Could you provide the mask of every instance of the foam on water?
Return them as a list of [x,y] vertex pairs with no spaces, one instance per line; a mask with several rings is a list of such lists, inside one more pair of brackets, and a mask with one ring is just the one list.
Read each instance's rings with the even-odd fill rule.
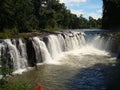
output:
[[[104,56],[110,54],[105,50],[107,49],[109,44],[111,40],[110,38],[107,39],[103,37],[102,36],[97,34],[89,36],[85,34],[83,33],[85,32],[74,32],[73,30],[73,32],[57,34],[55,36],[54,34],[46,36],[45,38],[46,42],[42,37],[35,37],[31,38],[32,45],[34,49],[35,53],[35,57],[33,61],[36,61],[31,63],[35,63],[36,65],[47,64],[53,64],[60,65],[61,63],[62,58],[66,57],[66,56],[71,54],[72,55],[76,55],[80,57],[80,58],[83,57],[88,54],[89,55],[100,55]],[[28,69],[29,65],[28,61],[29,62],[27,54],[27,48],[25,42],[24,43],[22,39],[12,39],[14,40],[9,39],[5,39],[4,42],[5,43],[0,43],[0,46],[4,47],[4,48],[8,47],[9,49],[9,50],[11,61],[13,61],[13,67],[15,71],[12,73],[20,73],[20,74]],[[0,48],[1,50],[1,47]]]

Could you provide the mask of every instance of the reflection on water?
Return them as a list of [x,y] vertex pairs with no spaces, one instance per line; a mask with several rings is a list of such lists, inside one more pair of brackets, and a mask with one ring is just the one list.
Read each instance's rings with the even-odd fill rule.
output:
[[[69,53],[64,53],[64,55],[59,62],[61,64],[57,65],[53,64],[47,65],[49,64],[44,65],[40,65],[38,68],[38,70],[32,70],[27,72],[20,76],[17,76],[13,77],[11,82],[17,82],[21,81],[21,80],[26,82],[28,86],[29,88],[30,86],[31,90],[35,90],[34,89],[40,82],[43,86],[44,90],[105,90],[107,82],[109,82],[109,74],[113,71],[108,70],[112,68],[105,68],[109,66],[111,67],[115,67],[116,60],[110,56],[107,52],[103,51],[90,47],[83,47],[83,48],[76,51],[68,52]],[[106,71],[110,71],[109,73]]]

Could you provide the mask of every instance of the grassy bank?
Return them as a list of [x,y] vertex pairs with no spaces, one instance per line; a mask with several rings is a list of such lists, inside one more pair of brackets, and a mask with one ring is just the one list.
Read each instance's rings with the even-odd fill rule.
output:
[[[17,31],[19,30],[15,29],[13,29],[9,30],[11,29],[6,29],[2,32],[0,32],[0,39],[14,38],[27,38],[35,36],[43,36],[50,33],[51,35],[51,33],[55,34],[54,31],[58,31],[63,29],[57,28],[47,28],[47,29],[33,30],[32,30],[28,32],[23,32],[21,33]],[[66,30],[65,28],[64,30]]]
[[20,81],[16,83],[11,83],[6,80],[2,81],[0,79],[0,90],[31,90],[24,81]]
[[14,38],[26,38],[35,36],[40,35],[41,35],[41,32],[37,31],[39,30],[34,30],[30,32],[21,33],[14,31],[10,30],[12,31],[8,30],[4,30],[6,31],[0,32],[0,39]]

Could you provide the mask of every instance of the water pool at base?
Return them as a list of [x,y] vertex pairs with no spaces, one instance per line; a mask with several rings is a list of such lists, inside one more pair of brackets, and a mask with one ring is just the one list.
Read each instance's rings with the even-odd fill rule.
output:
[[[27,87],[29,87],[29,90],[34,90],[39,83],[41,83],[43,87],[43,90],[106,90],[107,86],[107,85],[112,79],[114,75],[117,71],[116,66],[117,68],[116,62],[116,58],[112,57],[109,53],[89,46],[85,46],[80,49],[73,51],[68,52],[63,54],[63,58],[62,56],[58,61],[57,64],[44,64],[37,67],[37,70],[35,69],[29,71],[24,73],[21,75],[17,75],[9,79],[9,82],[14,84],[15,83],[23,81],[26,83],[27,83]],[[113,72],[114,70],[114,74]]]

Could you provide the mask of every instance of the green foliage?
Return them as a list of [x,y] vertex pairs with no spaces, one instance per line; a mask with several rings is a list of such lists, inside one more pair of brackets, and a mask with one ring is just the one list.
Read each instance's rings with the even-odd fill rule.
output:
[[1,39],[10,38],[16,37],[18,34],[18,30],[15,28],[11,29],[4,29],[3,32],[0,33],[0,37]]
[[5,49],[8,51],[4,51],[4,48],[1,48],[0,62],[0,74],[2,77],[0,79],[0,90],[5,90],[2,88],[5,88],[7,84],[6,78],[8,74],[9,75],[10,75],[12,71],[12,66],[10,62],[12,62],[10,60],[10,56],[8,48]]
[[7,84],[9,83],[4,79],[0,79],[0,90],[6,90]]
[[13,85],[8,84],[10,85],[8,85],[9,89],[10,90],[31,90],[29,89],[28,88],[25,82],[21,81],[22,82],[19,82]]
[[0,33],[0,39],[4,39],[8,37],[5,36],[5,33]]
[[115,52],[119,53],[120,45],[120,33],[114,33],[113,36],[113,42],[112,47],[112,51]]
[[120,9],[120,0],[103,0],[103,16],[102,27],[105,28],[109,28],[107,29],[114,28],[120,28],[120,15],[119,11]]
[[0,75],[2,75],[2,79],[6,78],[6,76],[12,73],[12,67],[13,67],[10,62],[11,62],[9,51],[8,47],[7,47],[5,52],[3,47],[2,49],[1,47],[1,52],[0,63],[1,67],[0,68]]
[[[0,31],[5,32],[5,35],[1,33],[0,32],[0,37],[12,37],[9,35],[12,35],[11,32],[30,32],[34,29],[38,30],[41,29],[60,29],[58,28],[67,29],[71,29],[88,28],[99,28],[97,27],[101,25],[101,23],[98,24],[97,20],[93,19],[93,17],[91,21],[90,21],[84,18],[83,16],[77,17],[77,15],[71,13],[70,10],[66,9],[66,7],[64,3],[60,3],[59,0],[0,0]],[[6,31],[7,28],[7,33]]]
[[15,83],[14,84],[5,80],[3,81],[2,79],[0,82],[2,82],[2,85],[0,86],[0,90],[30,90],[30,89],[24,81],[22,81]]
[[12,29],[12,28],[16,27],[19,31],[20,32],[25,32],[29,30],[30,28],[29,21],[30,17],[32,14],[32,8],[33,10],[32,3],[28,0],[0,0],[0,13],[1,11],[0,18],[0,30],[2,31],[6,28]]

